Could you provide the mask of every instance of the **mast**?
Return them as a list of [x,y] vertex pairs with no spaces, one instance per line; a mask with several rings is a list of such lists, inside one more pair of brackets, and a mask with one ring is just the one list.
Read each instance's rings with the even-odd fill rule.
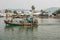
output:
[[33,22],[33,14],[35,11],[35,6],[33,4],[31,8],[32,10],[32,15],[31,13],[32,20],[32,24]]
[[32,16],[33,18],[33,14],[35,11],[35,6],[33,4],[31,8],[32,10]]

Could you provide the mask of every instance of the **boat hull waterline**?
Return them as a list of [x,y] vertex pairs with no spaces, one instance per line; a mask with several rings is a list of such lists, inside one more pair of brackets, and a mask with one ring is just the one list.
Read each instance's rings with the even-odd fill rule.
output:
[[28,26],[37,25],[37,23],[20,23],[20,24],[8,22],[6,21],[4,21],[6,25],[13,26]]

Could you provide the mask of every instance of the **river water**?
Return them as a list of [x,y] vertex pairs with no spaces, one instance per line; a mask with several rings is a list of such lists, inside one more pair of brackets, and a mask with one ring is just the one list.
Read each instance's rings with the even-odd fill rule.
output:
[[6,26],[3,20],[6,18],[0,18],[0,40],[60,40],[60,19],[48,18],[42,18],[44,19],[38,18],[39,25],[37,26],[32,27],[28,26],[23,26],[25,27],[21,26],[14,27],[12,26]]

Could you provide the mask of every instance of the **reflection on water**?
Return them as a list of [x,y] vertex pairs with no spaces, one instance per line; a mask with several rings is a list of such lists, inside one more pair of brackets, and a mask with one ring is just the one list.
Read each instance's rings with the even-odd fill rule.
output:
[[36,26],[33,27],[29,26],[17,26],[15,27],[11,26],[13,27],[9,26],[5,26],[4,31],[5,29],[5,34],[8,34],[4,36],[7,36],[5,37],[9,36],[9,40],[33,40],[33,36],[35,30],[36,33],[38,27]]
[[39,26],[5,26],[4,30],[5,28],[5,31],[15,31],[15,30],[19,31],[17,30],[22,31],[20,30],[24,31],[28,31],[31,30],[29,31],[37,30],[37,27]]

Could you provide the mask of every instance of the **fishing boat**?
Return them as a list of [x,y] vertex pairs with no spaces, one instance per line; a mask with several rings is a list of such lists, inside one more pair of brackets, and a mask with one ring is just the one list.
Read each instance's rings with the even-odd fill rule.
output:
[[38,21],[36,20],[32,21],[26,20],[27,21],[23,20],[25,21],[21,20],[18,22],[17,21],[13,22],[12,20],[4,20],[4,21],[6,25],[15,26],[28,26],[37,25],[38,23]]

